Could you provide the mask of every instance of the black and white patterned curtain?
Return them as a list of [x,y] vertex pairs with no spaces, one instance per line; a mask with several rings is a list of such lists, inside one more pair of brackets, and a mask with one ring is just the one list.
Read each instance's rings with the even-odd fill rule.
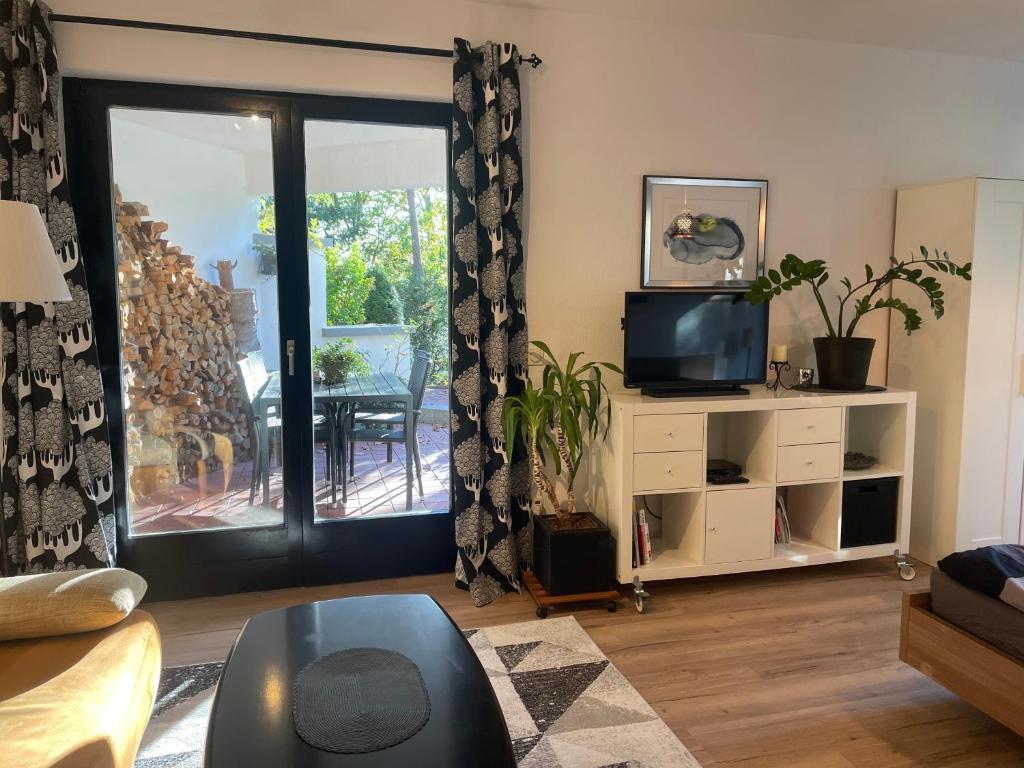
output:
[[92,317],[66,175],[60,119],[60,82],[48,7],[29,0],[0,0],[0,199],[32,203],[42,211],[54,247],[62,263],[72,300],[45,305],[0,303],[0,331],[3,335],[3,373],[0,389],[2,425],[0,498],[2,502],[3,574],[102,567],[113,564],[115,541],[111,461],[101,379],[93,333]]
[[529,511],[530,481],[527,463],[506,441],[501,418],[505,396],[519,394],[528,375],[528,343],[525,295],[525,257],[522,230],[524,187],[521,152],[521,112],[518,50],[511,44],[487,43],[475,49],[465,40],[455,39],[454,54],[451,205],[455,256],[451,261],[452,354],[451,417],[454,472],[452,496],[456,518],[456,583],[468,589],[476,605],[483,605],[508,592],[520,590],[519,570],[532,552]]

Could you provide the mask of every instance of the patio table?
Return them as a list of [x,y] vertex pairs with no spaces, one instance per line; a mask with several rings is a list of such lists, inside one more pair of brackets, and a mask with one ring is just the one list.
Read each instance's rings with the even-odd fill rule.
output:
[[[416,433],[411,427],[413,423],[413,395],[408,386],[395,375],[388,373],[379,373],[371,375],[350,377],[341,385],[314,384],[314,402],[323,404],[332,410],[343,410],[358,403],[402,403],[405,411],[406,437],[405,465],[406,475],[406,510],[412,510],[413,471],[412,460]],[[269,410],[281,405],[281,392],[280,371],[274,371],[269,374],[267,383],[253,403],[253,409],[265,425]],[[262,481],[264,505],[269,504],[269,468],[270,454],[269,439],[261,443],[259,460],[264,469]]]

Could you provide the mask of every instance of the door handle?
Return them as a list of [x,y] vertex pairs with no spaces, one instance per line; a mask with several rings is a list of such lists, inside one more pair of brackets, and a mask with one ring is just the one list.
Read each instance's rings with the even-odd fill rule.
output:
[[286,342],[286,352],[288,360],[288,376],[294,376],[295,350],[295,341],[289,338]]

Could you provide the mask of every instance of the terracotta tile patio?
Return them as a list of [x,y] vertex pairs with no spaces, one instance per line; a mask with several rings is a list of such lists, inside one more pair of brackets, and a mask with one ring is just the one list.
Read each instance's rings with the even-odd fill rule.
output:
[[[197,530],[206,530],[281,524],[282,518],[282,479],[280,463],[272,462],[269,507],[262,506],[262,491],[258,488],[254,505],[248,504],[252,467],[250,460],[235,465],[227,491],[223,493],[224,475],[221,470],[209,473],[206,480],[207,494],[200,499],[198,481],[193,479],[131,501],[132,535],[142,535]],[[405,491],[404,446],[395,445],[392,463],[386,461],[386,446],[382,444],[357,443],[355,447],[355,472],[349,483],[347,502],[342,502],[339,486],[336,503],[332,503],[330,487],[325,484],[325,456],[322,446],[317,446],[315,453],[316,520],[334,520],[405,513]],[[417,430],[421,453],[424,493],[422,498],[414,481],[412,513],[449,508],[449,429],[442,424],[421,424]]]

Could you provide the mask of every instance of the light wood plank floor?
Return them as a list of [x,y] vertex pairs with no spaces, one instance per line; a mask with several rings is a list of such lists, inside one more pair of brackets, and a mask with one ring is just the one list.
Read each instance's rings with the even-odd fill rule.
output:
[[[705,766],[742,766],[746,768],[851,768],[1024,766],[1024,741],[897,659],[900,593],[927,589],[927,567],[919,567],[917,579],[910,584],[897,580],[891,558],[787,571],[651,584],[652,612],[641,617],[626,601],[615,615],[599,608],[574,611],[587,632]],[[449,574],[149,604],[163,634],[166,666],[224,659],[245,619],[258,612],[307,601],[360,594],[415,592],[433,595],[463,629],[536,619],[529,597],[512,595],[481,610],[473,607],[467,594],[453,587]]]

